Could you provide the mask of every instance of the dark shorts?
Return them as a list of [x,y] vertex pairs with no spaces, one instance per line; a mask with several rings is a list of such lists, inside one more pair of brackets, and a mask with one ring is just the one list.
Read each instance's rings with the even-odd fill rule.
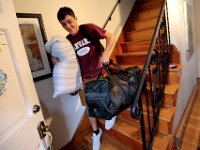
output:
[[[80,99],[83,106],[87,106],[85,94],[85,92],[84,88],[80,90],[79,93]],[[84,84],[90,81],[96,80],[97,77],[93,77],[95,78],[87,79],[83,79],[83,84]]]

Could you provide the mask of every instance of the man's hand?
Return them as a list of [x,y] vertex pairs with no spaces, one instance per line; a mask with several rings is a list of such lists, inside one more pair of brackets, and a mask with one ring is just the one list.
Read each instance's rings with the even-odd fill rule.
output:
[[105,51],[102,55],[101,59],[101,63],[107,65],[109,64],[109,57],[107,53]]
[[56,57],[52,56],[51,59],[52,63],[55,65],[59,63],[59,59]]

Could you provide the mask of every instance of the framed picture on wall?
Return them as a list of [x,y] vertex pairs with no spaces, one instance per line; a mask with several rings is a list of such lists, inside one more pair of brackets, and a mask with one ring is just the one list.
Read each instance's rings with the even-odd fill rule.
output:
[[17,16],[22,37],[27,57],[34,81],[37,81],[48,78],[52,76],[52,64],[50,60],[50,57],[46,52],[44,44],[45,44],[47,40],[46,36],[43,22],[41,14],[21,13],[16,13]]
[[193,34],[192,19],[192,7],[189,3],[185,2],[184,3],[184,23],[185,37],[185,41],[186,53],[186,57],[188,61],[192,55],[194,50],[193,41]]

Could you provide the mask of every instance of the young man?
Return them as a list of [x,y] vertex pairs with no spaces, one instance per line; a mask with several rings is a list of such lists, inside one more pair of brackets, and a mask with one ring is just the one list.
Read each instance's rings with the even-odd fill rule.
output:
[[[70,39],[69,37],[69,39],[73,46],[80,64],[82,79],[83,77],[83,82],[87,82],[91,80],[93,80],[98,76],[99,70],[102,64],[102,63],[107,64],[109,63],[109,58],[111,53],[111,49],[113,45],[114,41],[114,36],[107,31],[93,24],[85,24],[85,28],[88,32],[92,33],[93,37],[98,39],[98,41],[101,39],[105,39],[106,41],[105,51],[102,51],[102,47],[98,44],[94,43],[95,42],[84,35],[86,34],[81,33],[79,26],[77,22],[77,18],[74,13],[72,9],[68,7],[61,7],[57,13],[57,17],[59,21],[65,30],[69,32]],[[100,139],[102,134],[102,130],[97,126],[97,119],[89,116],[89,119],[94,132],[92,137],[93,139],[93,150],[99,150],[100,146]],[[114,117],[110,120],[106,120],[105,124],[105,128],[108,130],[111,129],[115,122],[116,118],[117,117]],[[53,63],[55,63],[55,58],[52,59]]]

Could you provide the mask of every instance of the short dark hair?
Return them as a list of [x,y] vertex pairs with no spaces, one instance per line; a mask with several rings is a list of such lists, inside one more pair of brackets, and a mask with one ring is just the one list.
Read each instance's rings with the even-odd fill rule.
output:
[[75,17],[74,11],[70,8],[68,7],[62,7],[58,10],[57,14],[57,18],[59,21],[64,20],[66,15],[69,15],[73,17],[74,19]]

